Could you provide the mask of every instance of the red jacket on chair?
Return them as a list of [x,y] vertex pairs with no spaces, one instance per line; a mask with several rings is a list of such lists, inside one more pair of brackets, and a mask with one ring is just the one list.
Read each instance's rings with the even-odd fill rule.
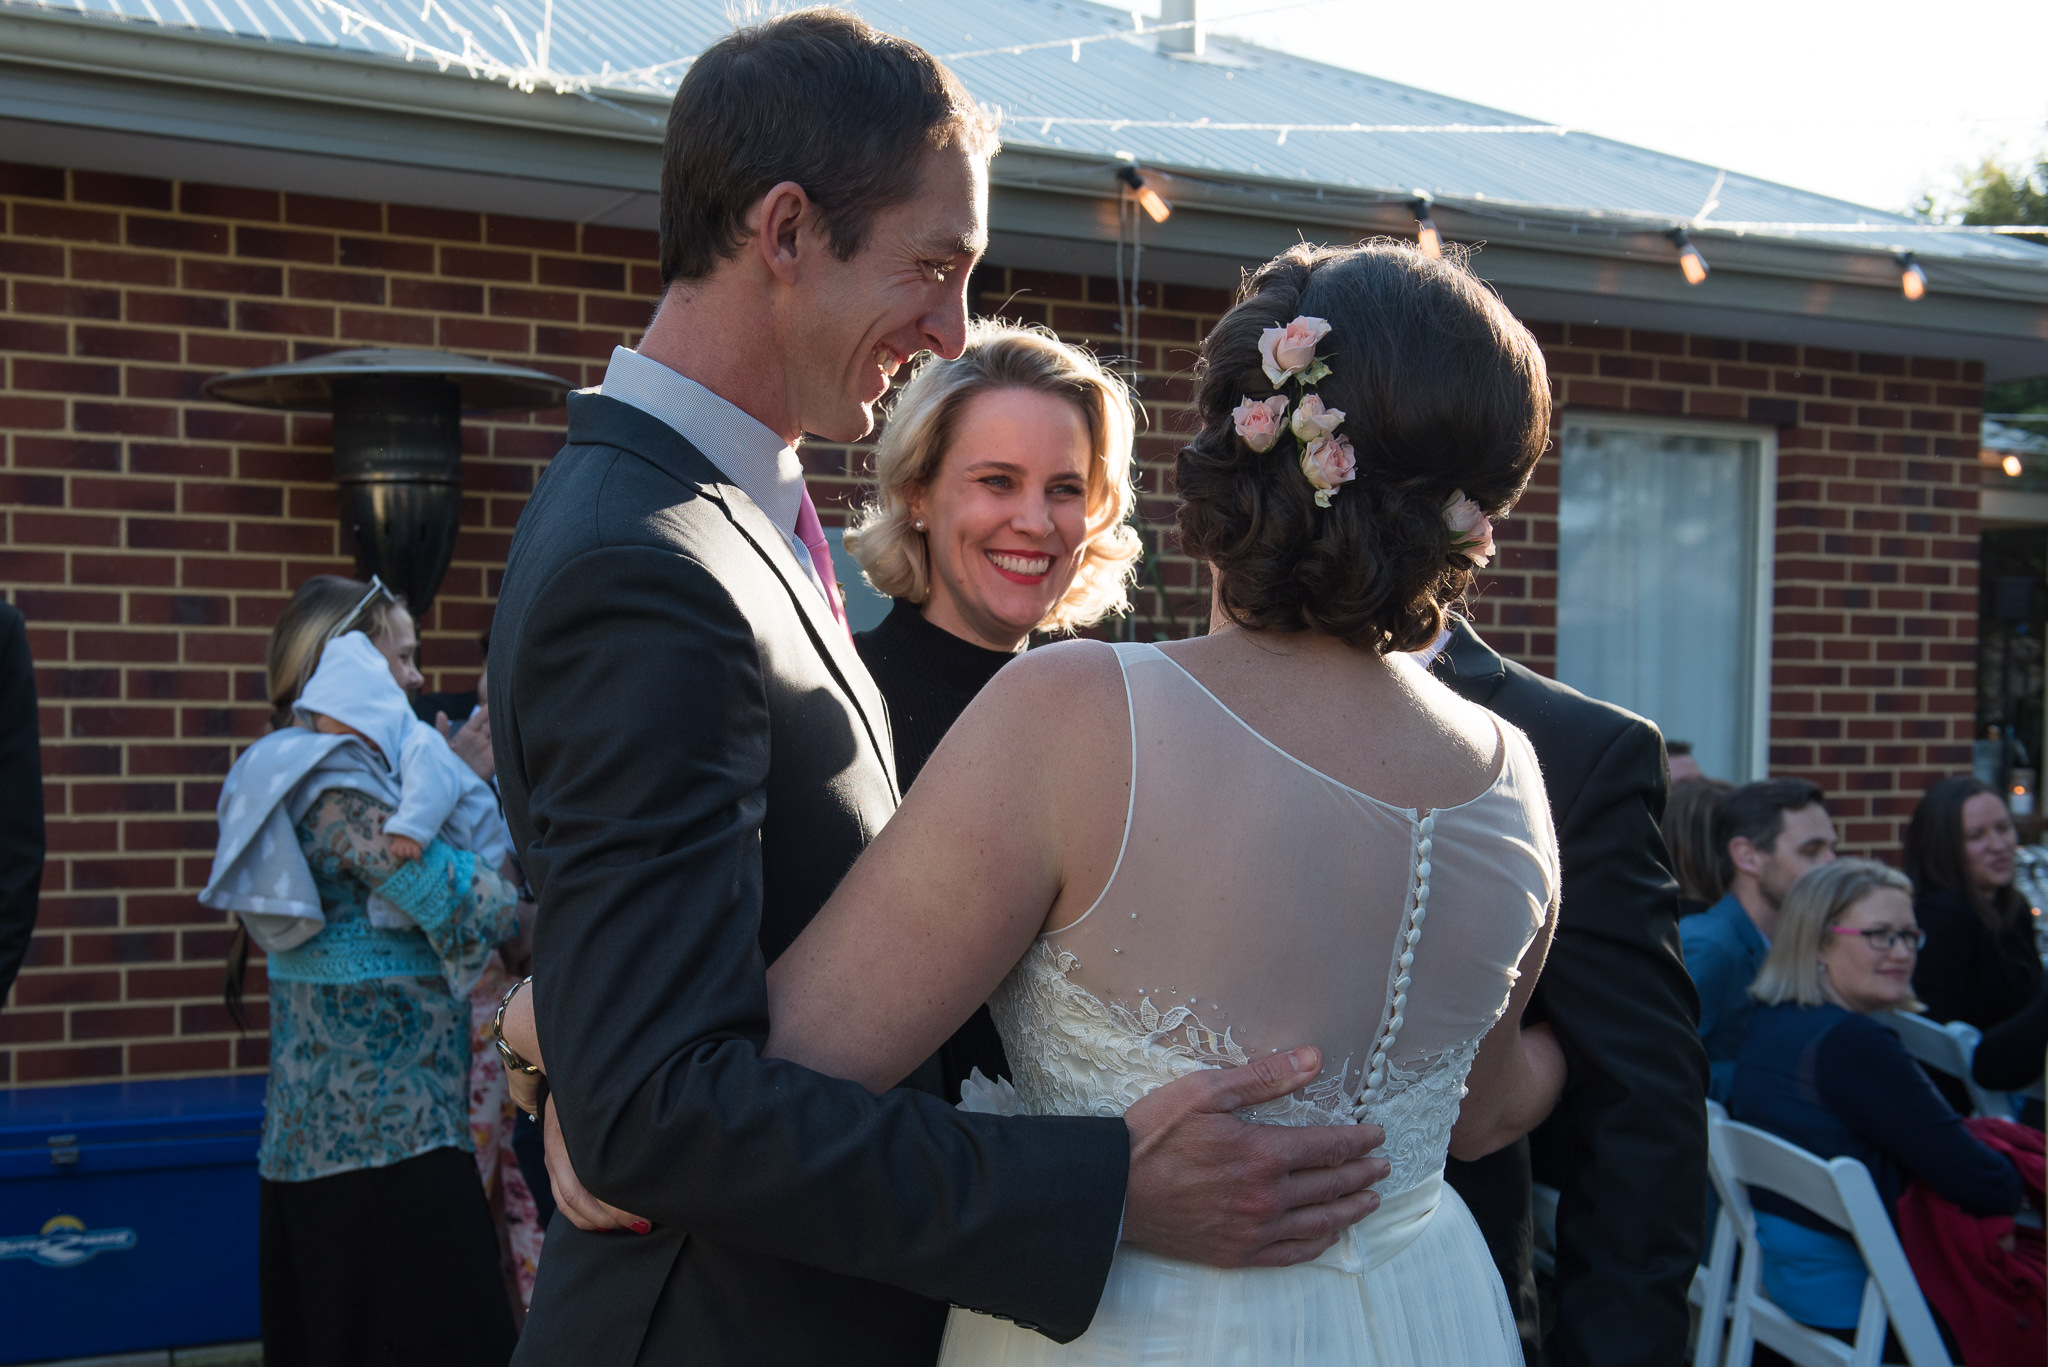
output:
[[[2041,1227],[2020,1228],[2011,1216],[1971,1216],[1914,1181],[1897,1201],[1896,1220],[1902,1246],[1926,1299],[1951,1330],[1965,1362],[1973,1367],[2048,1362],[2048,1340],[2043,1337],[2044,1292],[2048,1292],[2048,1260]],[[2040,1210],[2048,1168],[2043,1133],[2008,1120],[1975,1118],[1964,1122],[1977,1140],[2008,1157],[2017,1169],[2036,1211]]]

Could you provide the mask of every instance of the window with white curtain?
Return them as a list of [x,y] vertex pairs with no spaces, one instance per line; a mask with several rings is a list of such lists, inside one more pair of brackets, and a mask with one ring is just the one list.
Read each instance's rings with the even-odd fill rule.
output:
[[1774,434],[1745,429],[1568,413],[1564,418],[1560,465],[1557,673],[1562,682],[1655,720],[1668,740],[1689,740],[1706,774],[1739,782],[1765,775],[1767,747],[1770,556],[1775,457]]

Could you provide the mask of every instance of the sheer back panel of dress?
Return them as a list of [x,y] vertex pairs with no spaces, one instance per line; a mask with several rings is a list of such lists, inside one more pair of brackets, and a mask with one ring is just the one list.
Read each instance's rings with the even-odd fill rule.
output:
[[[1104,892],[1084,916],[1046,935],[992,1001],[1025,1103],[1035,1110],[1115,1110],[1179,1073],[1311,1042],[1324,1050],[1326,1071],[1301,1100],[1263,1108],[1260,1118],[1297,1123],[1356,1118],[1386,1125],[1391,1155],[1412,1144],[1411,1167],[1440,1166],[1463,1077],[1478,1043],[1503,1010],[1522,956],[1546,918],[1556,882],[1554,837],[1539,772],[1525,737],[1503,724],[1497,776],[1476,799],[1431,813],[1393,807],[1335,781],[1268,743],[1155,646],[1117,645],[1128,693],[1133,737],[1133,782],[1122,851]],[[1427,1079],[1436,1098],[1427,1116],[1410,1112],[1423,1096],[1401,1097]]]

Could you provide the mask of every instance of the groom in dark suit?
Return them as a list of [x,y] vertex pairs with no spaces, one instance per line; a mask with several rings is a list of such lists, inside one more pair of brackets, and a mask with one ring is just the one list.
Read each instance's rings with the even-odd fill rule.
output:
[[[1299,1088],[1320,1066],[1312,1051],[1180,1079],[1116,1119],[966,1115],[926,1089],[928,1069],[884,1096],[759,1054],[767,1033],[764,968],[798,935],[897,804],[887,717],[848,636],[823,536],[793,448],[805,432],[842,442],[863,436],[892,373],[921,350],[956,356],[965,344],[965,278],[985,245],[989,126],[948,72],[922,51],[834,11],[806,10],[736,34],[699,56],[679,88],[663,155],[661,309],[637,351],[616,351],[600,392],[571,396],[569,439],[523,510],[492,631],[493,736],[507,814],[540,905],[531,1003],[553,1090],[544,1116],[574,1167],[546,1243],[520,1363],[918,1364],[934,1358],[949,1300],[1071,1341],[1088,1326],[1120,1237],[1154,1252],[1226,1266],[1303,1261],[1375,1205],[1377,1128],[1291,1130],[1238,1122],[1232,1108]],[[625,1232],[593,1232],[592,1195],[627,1212]]]
[[[1661,736],[1650,722],[1505,660],[1465,622],[1458,621],[1432,669],[1452,689],[1524,730],[1538,752],[1559,841],[1563,876],[1559,923],[1527,1017],[1552,1025],[1569,1065],[1565,1091],[1553,1115],[1528,1138],[1473,1163],[1449,1163],[1446,1177],[1473,1211],[1503,1277],[1533,1367],[1665,1367],[1683,1361],[1689,1329],[1687,1293],[1700,1254],[1702,1194],[1706,1184],[1705,1059],[1696,1034],[1698,1003],[1677,943],[1677,892],[1658,827],[1668,785]],[[1540,1359],[1530,1213],[1533,1151],[1538,1175],[1558,1188],[1555,1325]]]

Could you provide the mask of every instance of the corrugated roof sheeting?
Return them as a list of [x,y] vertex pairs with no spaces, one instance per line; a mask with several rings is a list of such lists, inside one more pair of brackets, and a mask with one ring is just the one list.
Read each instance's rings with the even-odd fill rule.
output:
[[[1522,209],[1688,221],[1717,199],[1704,223],[1863,224],[1914,227],[1912,219],[1689,161],[1584,133],[1377,133],[1088,126],[1045,122],[1064,118],[1214,123],[1528,124],[1527,118],[1230,39],[1211,37],[1207,59],[1168,57],[1150,35],[1134,34],[1130,12],[1079,0],[856,0],[848,8],[946,58],[979,100],[1002,111],[1006,144],[1110,157],[1126,153],[1141,163],[1222,177],[1252,177],[1351,195],[1404,195],[1415,189],[1480,212]],[[424,49],[486,54],[503,68],[538,73],[546,0],[339,0],[388,31],[358,24],[332,0],[0,0],[8,8],[39,8],[384,56],[434,60]],[[689,57],[730,30],[726,0],[555,0],[545,65],[547,73],[594,79],[594,87],[662,92],[679,79]],[[1804,231],[1781,234],[1852,247],[1911,250],[1934,258],[2045,262],[2048,251],[2027,242],[1968,235]],[[1048,42],[1058,45],[1017,54],[985,50]],[[544,75],[534,98],[555,98]]]

